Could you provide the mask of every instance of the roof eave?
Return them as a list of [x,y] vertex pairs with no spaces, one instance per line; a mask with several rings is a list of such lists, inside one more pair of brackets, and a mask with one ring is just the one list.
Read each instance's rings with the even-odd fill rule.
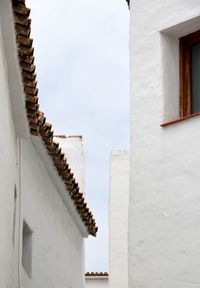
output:
[[30,10],[25,4],[25,0],[12,0],[13,6],[14,22],[16,34],[16,40],[18,51],[18,64],[21,69],[21,77],[24,88],[25,102],[27,118],[29,123],[30,135],[41,136],[44,148],[46,148],[46,153],[51,159],[55,171],[60,177],[65,187],[65,194],[71,199],[70,203],[73,203],[76,214],[84,224],[89,234],[95,237],[98,229],[96,225],[95,220],[85,201],[83,194],[79,189],[79,186],[67,162],[67,160],[58,143],[54,142],[54,132],[50,123],[46,122],[46,118],[43,113],[39,111],[37,82],[36,79],[34,60],[34,54],[33,41],[30,37],[31,27],[31,19],[29,18]]

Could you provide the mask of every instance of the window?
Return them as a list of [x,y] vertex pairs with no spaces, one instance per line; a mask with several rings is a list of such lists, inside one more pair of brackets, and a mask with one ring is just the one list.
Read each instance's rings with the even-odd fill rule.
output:
[[200,112],[200,29],[198,31],[188,35],[180,38],[180,117],[184,117]]
[[23,224],[23,228],[22,249],[22,265],[28,276],[31,277],[32,269],[32,232],[27,223],[24,220]]

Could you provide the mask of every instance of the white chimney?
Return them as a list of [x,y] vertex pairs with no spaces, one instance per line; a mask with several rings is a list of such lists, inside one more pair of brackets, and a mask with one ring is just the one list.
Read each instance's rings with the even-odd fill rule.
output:
[[82,136],[71,136],[61,135],[57,135],[54,137],[55,141],[59,143],[61,148],[67,159],[69,166],[74,174],[74,176],[76,180],[79,185],[80,191],[81,192],[85,193],[85,161],[84,156],[83,145]]

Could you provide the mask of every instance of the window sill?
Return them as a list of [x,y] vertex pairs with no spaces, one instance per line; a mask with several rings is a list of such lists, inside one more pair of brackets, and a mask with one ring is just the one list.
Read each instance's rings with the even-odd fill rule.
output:
[[195,117],[200,116],[200,112],[199,112],[197,113],[196,113],[189,115],[185,117],[180,118],[169,122],[166,122],[159,125],[162,127],[163,127],[178,123],[191,118]]

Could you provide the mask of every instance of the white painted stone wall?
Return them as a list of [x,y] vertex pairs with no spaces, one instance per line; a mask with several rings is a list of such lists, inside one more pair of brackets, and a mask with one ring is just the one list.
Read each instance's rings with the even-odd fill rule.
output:
[[[23,87],[18,63],[14,28],[12,16],[11,0],[0,0],[0,7],[0,121],[0,240],[0,288],[40,288],[59,287],[84,288],[84,252],[83,238],[88,236],[86,229],[75,209],[71,200],[66,192],[64,184],[60,178],[40,138],[29,136],[25,109]],[[31,275],[27,275],[22,266],[22,229],[24,219],[32,230],[32,270]]]
[[85,194],[85,159],[83,145],[83,140],[82,136],[69,136],[63,135],[59,136],[53,138],[57,141],[60,145],[67,158],[68,163],[74,174],[76,180],[79,184],[80,191]]
[[[32,253],[32,274],[29,278],[21,264],[20,271],[22,287],[36,287],[47,288],[52,287],[56,288],[65,287],[81,288],[84,287],[84,281],[83,236],[75,222],[70,211],[62,200],[59,189],[49,173],[52,173],[44,166],[44,161],[38,153],[31,140],[33,137],[29,140],[25,140],[21,141],[21,200],[21,231],[20,235],[22,235],[22,224],[24,219],[33,232]],[[22,254],[22,247],[20,247],[20,254]],[[20,245],[23,243],[20,240]]]
[[160,0],[152,1],[145,0],[139,1],[131,1],[130,30],[130,83],[131,105],[131,139],[130,162],[130,189],[129,222],[129,287],[155,288],[159,287],[190,288],[200,286],[200,275],[199,271],[200,263],[200,177],[200,136],[199,132],[200,118],[198,117],[163,128],[159,127],[162,122],[178,119],[178,38],[199,29],[200,25],[200,0],[174,0],[164,1]]
[[15,260],[16,252],[13,246],[12,240],[13,238],[13,224],[14,202],[14,189],[15,185],[18,185],[17,180],[17,169],[16,165],[17,159],[17,152],[15,131],[11,111],[11,106],[8,87],[7,73],[6,68],[4,45],[2,34],[2,30],[0,30],[0,85],[1,89],[0,96],[0,162],[0,236],[1,240],[0,251],[0,287],[12,287],[13,281],[17,280],[17,276],[14,272]]
[[12,17],[11,2],[7,0],[1,0],[0,3],[0,240],[0,287],[18,287],[18,248],[16,243],[18,236],[17,229],[18,231],[19,201],[18,193],[19,187],[19,181],[18,168],[19,164],[18,159],[18,136],[26,137],[27,133],[26,116],[24,106],[24,98],[22,101],[23,90],[17,61],[16,46],[13,22],[12,21]]
[[128,286],[128,214],[129,192],[129,156],[128,152],[124,151],[114,151],[111,153],[110,182],[109,212],[109,288],[127,288]]
[[85,279],[85,288],[108,288],[108,277],[106,276],[86,276]]

